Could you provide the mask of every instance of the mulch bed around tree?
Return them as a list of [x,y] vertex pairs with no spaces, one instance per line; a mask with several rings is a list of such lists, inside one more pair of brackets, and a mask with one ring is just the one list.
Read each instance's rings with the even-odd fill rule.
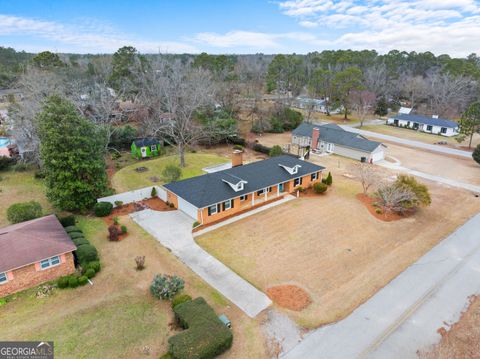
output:
[[403,215],[396,213],[392,212],[378,213],[376,211],[378,207],[374,206],[375,199],[369,196],[362,193],[360,193],[355,196],[368,210],[374,217],[378,219],[386,222],[390,222],[402,219],[407,218],[413,214],[413,212],[407,213]]
[[279,285],[267,289],[267,294],[270,299],[275,303],[281,307],[295,311],[300,311],[304,309],[310,305],[312,301],[307,293],[301,288],[295,285]]

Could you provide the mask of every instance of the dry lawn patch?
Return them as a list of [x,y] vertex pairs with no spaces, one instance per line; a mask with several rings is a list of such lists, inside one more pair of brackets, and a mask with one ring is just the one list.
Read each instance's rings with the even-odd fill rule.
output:
[[415,216],[392,222],[384,222],[373,217],[355,195],[361,191],[359,183],[340,176],[335,170],[334,185],[324,196],[312,197],[303,197],[226,226],[197,238],[200,245],[245,278],[263,291],[279,283],[297,283],[311,295],[312,304],[300,312],[288,311],[290,316],[305,327],[314,327],[339,320],[345,317],[460,225],[480,210],[480,201],[467,192],[454,190],[438,185],[429,184],[433,204],[428,208],[419,210]]

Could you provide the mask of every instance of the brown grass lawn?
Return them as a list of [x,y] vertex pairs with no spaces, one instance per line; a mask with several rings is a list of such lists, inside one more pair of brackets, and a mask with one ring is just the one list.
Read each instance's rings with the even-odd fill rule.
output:
[[[129,228],[129,236],[121,242],[110,242],[106,239],[107,231],[105,223],[101,219],[82,217],[79,225],[83,228],[87,238],[96,246],[101,255],[103,269],[94,279],[94,286],[87,285],[76,289],[56,290],[52,296],[41,299],[35,298],[35,290],[30,290],[14,296],[15,299],[0,307],[0,339],[5,340],[54,340],[56,355],[60,358],[136,358],[143,357],[142,351],[145,346],[151,347],[151,357],[157,358],[167,350],[167,341],[169,336],[175,333],[169,326],[173,319],[170,303],[153,299],[149,292],[149,285],[155,273],[176,274],[184,278],[186,285],[185,292],[195,297],[202,296],[212,305],[218,314],[224,313],[233,321],[234,345],[222,358],[266,358],[263,339],[258,322],[247,317],[217,292],[200,279],[155,240],[125,216],[120,218],[120,222]],[[138,273],[135,269],[134,256],[146,255],[146,269]]]
[[480,209],[480,201],[466,192],[449,189],[428,183],[432,197],[432,206],[422,209],[413,217],[388,223],[375,219],[355,197],[360,191],[360,185],[356,182],[341,176],[346,164],[336,157],[329,156],[329,168],[334,175],[334,186],[325,196],[301,198],[221,228],[198,238],[199,244],[257,287],[264,291],[270,287],[283,284],[295,284],[306,290],[311,296],[313,303],[301,312],[285,311],[300,324],[310,328],[333,322],[345,317],[407,267]]

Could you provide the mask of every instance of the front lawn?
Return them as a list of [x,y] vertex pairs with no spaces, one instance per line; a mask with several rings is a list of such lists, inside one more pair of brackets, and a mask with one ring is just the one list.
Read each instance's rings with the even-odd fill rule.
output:
[[[149,186],[155,184],[160,184],[164,183],[162,176],[162,172],[167,164],[179,164],[178,156],[168,156],[147,160],[139,161],[122,169],[115,173],[112,179],[112,185],[118,193]],[[186,155],[186,167],[182,169],[182,179],[188,178],[204,174],[202,168],[218,164],[225,163],[230,159],[213,154],[197,153],[190,153]],[[148,170],[144,172],[137,172],[136,168],[145,166]]]
[[[313,303],[301,311],[284,310],[301,325],[310,328],[337,321],[345,317],[460,225],[480,210],[480,202],[469,193],[428,183],[432,198],[432,205],[411,217],[388,223],[375,219],[355,196],[361,189],[359,183],[341,176],[342,170],[337,170],[336,166],[328,167],[334,175],[334,185],[325,195],[300,198],[223,227],[197,238],[198,244],[264,292],[269,288],[289,284],[300,286],[310,297]],[[340,163],[340,159],[332,158],[333,163]]]

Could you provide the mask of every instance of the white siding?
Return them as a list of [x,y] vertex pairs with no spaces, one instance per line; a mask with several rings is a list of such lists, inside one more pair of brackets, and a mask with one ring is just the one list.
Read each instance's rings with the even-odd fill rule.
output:
[[310,146],[311,142],[311,138],[306,136],[299,136],[293,135],[292,138],[292,144],[294,144],[303,147]]
[[110,202],[115,206],[115,201],[121,201],[125,204],[136,202],[146,199],[150,198],[152,189],[154,187],[156,188],[158,197],[165,202],[167,199],[167,195],[166,191],[163,187],[155,186],[150,186],[152,187],[147,187],[135,190],[97,199],[97,202]]
[[335,145],[334,153],[342,156],[358,160],[361,160],[362,157],[365,157],[368,161],[370,157],[370,153],[354,149],[341,146],[337,144],[338,145]]
[[[435,134],[444,136],[448,137],[457,135],[457,130],[455,129],[446,127],[446,133],[441,133],[442,126],[432,126],[432,130],[428,130],[428,125],[419,123],[418,126],[419,124],[418,130],[427,133]],[[414,125],[415,122],[413,121],[402,120],[398,120],[398,127],[407,127],[413,129]],[[392,125],[394,125],[395,118],[388,118],[387,120],[387,124]]]
[[182,211],[194,219],[194,220],[198,220],[198,208],[193,205],[185,200],[177,196],[178,200],[178,209]]

